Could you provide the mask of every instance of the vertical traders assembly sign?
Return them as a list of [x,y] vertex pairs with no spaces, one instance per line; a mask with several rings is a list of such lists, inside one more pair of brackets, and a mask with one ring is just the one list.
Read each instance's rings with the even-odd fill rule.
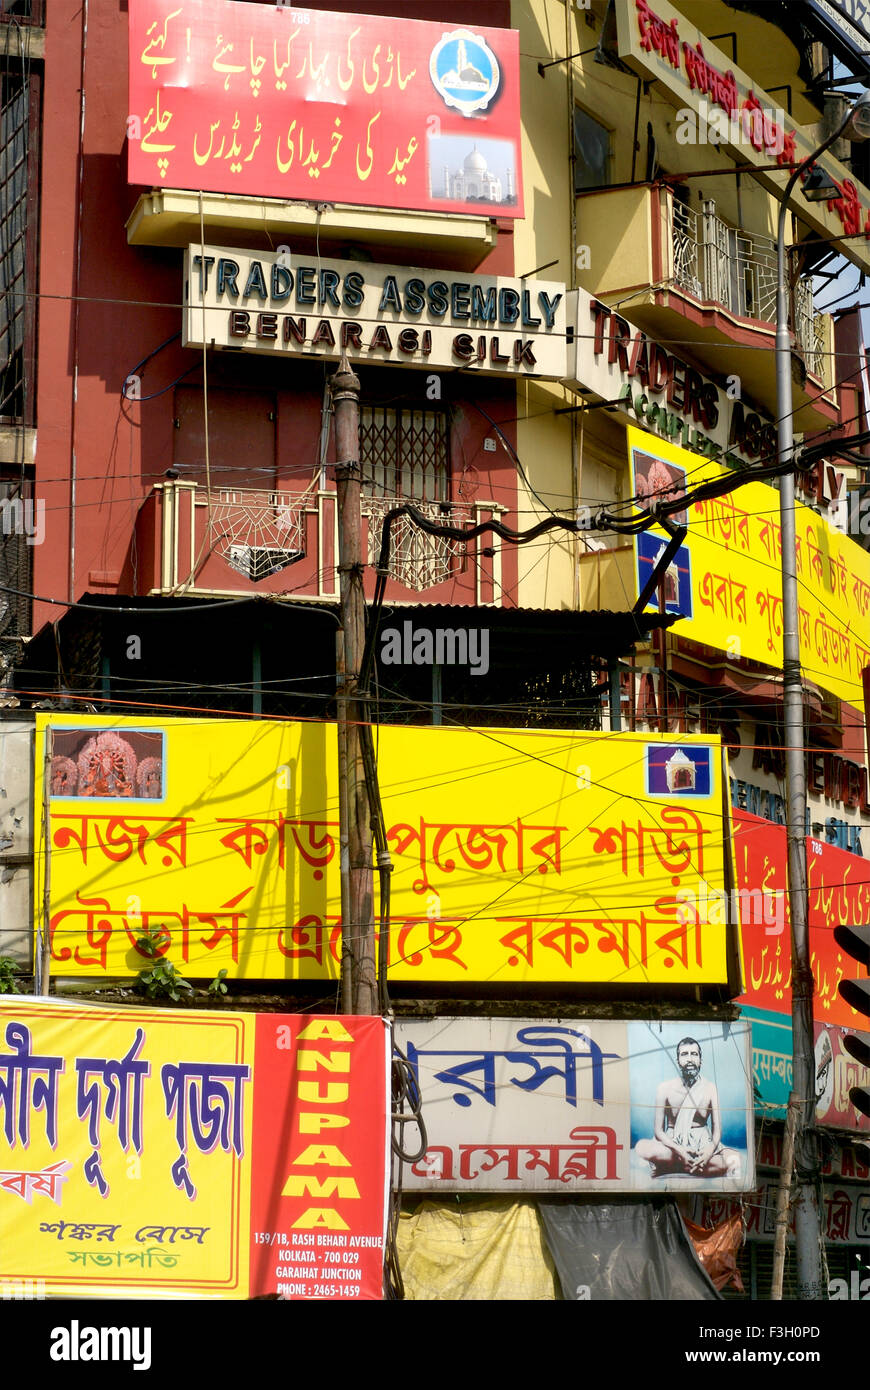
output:
[[0,1002],[0,1283],[38,1281],[51,1295],[173,1296],[239,1299],[277,1293],[288,1299],[381,1298],[387,1185],[389,1033],[381,1019],[90,1007],[15,996]]
[[238,3],[231,0],[129,0],[129,182],[281,199],[358,204],[386,208],[522,217],[523,213],[520,155],[518,34],[505,30],[441,23],[310,10],[299,6]]
[[674,1021],[441,1019],[434,1021],[400,1020],[396,1037],[415,1073],[423,1104],[429,1146],[417,1161],[404,1167],[405,1188],[441,1192],[549,1192],[572,1197],[591,1192],[750,1191],[754,1178],[748,1024]]
[[[727,855],[721,745],[709,737],[531,731],[383,727],[379,747],[379,779],[392,860],[389,968],[394,980],[497,983],[511,990],[529,983],[609,983],[630,987],[734,983],[735,923],[726,910]],[[43,904],[46,852],[50,857],[50,933],[54,975],[99,978],[134,975],[149,962],[139,943],[148,931],[166,936],[161,953],[188,976],[210,979],[223,967],[232,978],[337,979],[341,954],[337,734],[333,724],[221,720],[132,720],[40,715],[34,763],[42,777],[46,729],[51,737],[50,842],[41,841],[35,903]]]

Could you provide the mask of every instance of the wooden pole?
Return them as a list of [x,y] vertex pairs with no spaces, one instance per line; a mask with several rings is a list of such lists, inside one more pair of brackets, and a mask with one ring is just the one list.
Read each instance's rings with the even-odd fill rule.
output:
[[790,1193],[794,1153],[795,1132],[800,1101],[796,1094],[792,1093],[789,1097],[783,1145],[782,1160],[777,1197],[772,1283],[770,1301],[782,1301],[782,1294]]
[[345,772],[345,802],[347,819],[347,865],[341,865],[346,879],[347,918],[343,921],[342,954],[349,959],[353,1013],[370,1014],[378,1012],[373,885],[371,814],[360,739],[360,728],[369,715],[366,706],[356,698],[365,640],[365,612],[361,534],[361,470],[359,462],[359,381],[344,355],[330,382],[335,422],[341,626],[344,634],[344,687],[346,694],[343,713]]
[[336,632],[337,704],[337,731],[339,782],[339,827],[342,941],[340,973],[341,993],[341,1009],[343,1014],[353,1014],[353,957],[351,945],[351,935],[344,927],[351,921],[349,881],[349,844],[346,681],[344,644],[346,638],[342,628]]

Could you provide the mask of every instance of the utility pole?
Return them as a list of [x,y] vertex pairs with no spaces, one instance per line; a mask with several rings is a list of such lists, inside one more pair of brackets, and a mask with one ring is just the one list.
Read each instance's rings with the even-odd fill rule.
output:
[[342,782],[339,799],[342,890],[342,1008],[357,1014],[375,1014],[378,1010],[372,863],[371,812],[359,732],[369,712],[356,697],[365,642],[365,611],[361,541],[361,469],[359,461],[359,382],[344,354],[330,383],[335,423],[341,629],[344,661],[339,663],[339,681],[343,688],[338,703],[339,775]]
[[[791,930],[793,1090],[797,1105],[793,1148],[797,1171],[794,1188],[795,1234],[799,1299],[812,1301],[824,1298],[821,1280],[821,1227],[817,1193],[819,1166],[815,1121],[813,1000],[814,988],[809,939],[806,852],[806,819],[807,795],[804,756],[804,692],[800,653],[794,473],[785,471],[779,482],[780,495],[783,677],[782,693],[787,815],[787,881]],[[785,465],[794,462],[791,341],[785,259],[785,228],[789,196],[804,167],[802,163],[792,174],[781,197],[778,222],[777,257],[776,378],[778,430],[778,464]],[[779,1189],[787,1188],[791,1178],[782,1166]]]
[[[791,928],[793,1065],[793,1094],[789,1104],[796,1100],[794,1155],[796,1171],[795,1230],[799,1300],[821,1300],[827,1295],[822,1282],[822,1230],[817,1193],[819,1161],[815,1119],[815,1067],[813,1013],[814,984],[809,937],[806,849],[807,788],[804,755],[803,677],[800,651],[794,472],[789,468],[780,478],[780,499],[783,648],[783,722],[786,771],[788,888]],[[857,98],[834,131],[793,170],[781,193],[777,228],[776,371],[778,465],[791,466],[794,459],[794,427],[792,377],[792,345],[789,322],[785,248],[785,234],[790,195],[800,179],[805,178],[803,194],[808,201],[822,202],[837,194],[839,186],[814,163],[844,133],[852,142],[870,140],[870,92]],[[784,1161],[780,1176],[781,1190],[789,1185]]]

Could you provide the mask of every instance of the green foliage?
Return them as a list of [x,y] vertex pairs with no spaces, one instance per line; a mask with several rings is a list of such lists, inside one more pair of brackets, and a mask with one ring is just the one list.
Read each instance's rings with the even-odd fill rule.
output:
[[144,955],[155,960],[163,954],[164,948],[168,946],[171,940],[171,934],[165,924],[159,924],[153,927],[146,928],[136,942],[137,949]]
[[136,943],[139,950],[154,962],[150,968],[140,970],[137,977],[137,987],[150,999],[166,999],[176,1002],[193,993],[193,986],[180,974],[172,963],[166,960],[163,954],[171,939],[171,935],[165,925],[160,924],[143,932]]
[[221,969],[216,976],[207,987],[208,994],[214,998],[219,998],[227,994],[227,986],[224,982],[227,974],[227,969]]
[[18,993],[17,974],[17,967],[15,961],[9,957],[1,956],[0,961],[0,995]]

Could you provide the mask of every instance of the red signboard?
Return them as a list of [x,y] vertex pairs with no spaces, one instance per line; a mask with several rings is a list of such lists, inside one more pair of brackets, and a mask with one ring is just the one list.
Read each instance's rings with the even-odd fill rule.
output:
[[128,119],[129,179],[131,183],[297,200],[518,217],[523,216],[520,156],[518,35],[514,31],[411,20],[345,14],[227,0],[129,0],[130,115]]
[[[784,1014],[791,1012],[791,959],[786,866],[786,830],[740,809],[734,811],[737,890],[741,897],[741,926],[746,991],[736,1002]],[[808,899],[811,962],[815,981],[814,1015],[818,1021],[861,1030],[867,1022],[841,999],[838,992],[839,981],[860,975],[860,966],[838,948],[833,938],[833,928],[839,924],[870,924],[870,861],[815,839],[807,839]]]
[[315,1017],[259,1014],[256,1019],[255,1073],[257,1081],[253,1122],[250,1277],[252,1296],[277,1293],[289,1299],[381,1299],[388,1171],[386,1089],[388,1035],[379,1017]]

